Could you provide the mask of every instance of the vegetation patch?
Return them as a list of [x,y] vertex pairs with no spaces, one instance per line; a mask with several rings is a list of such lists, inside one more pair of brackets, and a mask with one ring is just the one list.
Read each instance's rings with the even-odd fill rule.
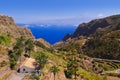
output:
[[9,35],[0,35],[0,45],[10,46],[11,38]]

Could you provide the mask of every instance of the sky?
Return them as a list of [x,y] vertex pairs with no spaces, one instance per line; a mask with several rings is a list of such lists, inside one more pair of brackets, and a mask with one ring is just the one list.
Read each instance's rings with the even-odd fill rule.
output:
[[31,24],[35,23],[44,24],[64,24],[77,25],[81,23],[82,22],[87,22],[91,20],[96,18],[100,18],[112,15],[119,14],[120,14],[120,0],[0,0],[0,14],[8,15],[13,17],[16,23],[27,23]]

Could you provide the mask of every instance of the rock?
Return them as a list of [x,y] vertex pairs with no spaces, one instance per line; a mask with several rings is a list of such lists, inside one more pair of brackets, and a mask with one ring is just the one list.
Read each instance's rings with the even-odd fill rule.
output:
[[12,17],[7,16],[3,15],[0,15],[0,34],[9,35],[13,36],[15,38],[22,37],[20,36],[27,38],[32,38],[33,39],[34,38],[31,32],[28,28],[25,28],[17,26],[12,18]]

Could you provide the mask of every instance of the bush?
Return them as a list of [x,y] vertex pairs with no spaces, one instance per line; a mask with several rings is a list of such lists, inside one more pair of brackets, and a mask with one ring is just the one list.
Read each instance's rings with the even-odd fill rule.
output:
[[120,74],[114,73],[108,73],[106,74],[110,76],[119,77],[120,79]]
[[0,35],[0,44],[4,45],[9,46],[10,44],[11,39],[9,35]]
[[13,53],[11,53],[9,57],[10,64],[10,68],[13,69],[14,69],[17,63],[17,56]]
[[43,68],[45,64],[46,64],[48,60],[47,61],[48,57],[49,56],[46,56],[44,52],[38,52],[37,54],[36,52],[36,57],[35,58],[38,64],[38,67]]
[[40,79],[39,76],[38,76],[33,73],[32,75],[31,73],[31,79],[34,80],[39,80]]
[[2,61],[0,64],[0,67],[3,67],[8,64],[7,63],[6,61]]

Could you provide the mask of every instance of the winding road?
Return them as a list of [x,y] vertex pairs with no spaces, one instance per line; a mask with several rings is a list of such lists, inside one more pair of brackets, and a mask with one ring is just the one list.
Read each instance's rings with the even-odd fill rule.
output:
[[120,63],[120,60],[118,60],[106,59],[97,58],[93,58],[94,60],[103,61],[108,61],[113,62]]

